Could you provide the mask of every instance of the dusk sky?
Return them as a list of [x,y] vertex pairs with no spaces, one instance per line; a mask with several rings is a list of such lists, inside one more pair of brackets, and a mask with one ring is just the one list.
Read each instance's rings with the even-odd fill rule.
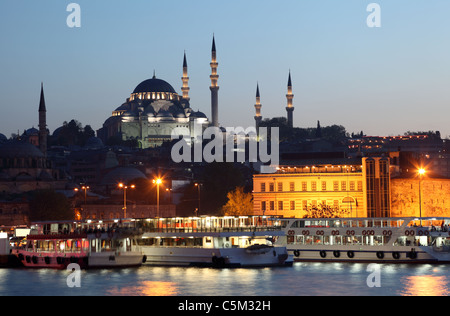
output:
[[[70,28],[66,25],[68,0],[1,0],[0,5],[0,107],[0,132],[7,136],[38,125],[38,109],[40,86],[44,81],[48,127],[51,133],[65,121],[76,120],[97,130],[116,108],[122,105],[140,82],[152,77],[154,69],[157,77],[169,82],[180,95],[183,55],[185,50],[188,64],[191,107],[211,117],[209,80],[212,37],[215,33],[219,69],[219,121],[222,126],[254,126],[256,83],[260,88],[263,118],[286,116],[287,75],[291,69],[294,98],[294,127],[315,127],[319,119],[322,126],[334,124],[343,125],[349,133],[363,130],[366,135],[402,135],[408,131],[440,130],[442,137],[450,137],[450,1],[446,0],[366,0],[271,0],[166,0],[162,1],[134,0],[129,1],[73,0],[81,6],[81,28]],[[369,13],[365,10],[372,1],[381,5],[381,28],[368,28],[366,21]]]

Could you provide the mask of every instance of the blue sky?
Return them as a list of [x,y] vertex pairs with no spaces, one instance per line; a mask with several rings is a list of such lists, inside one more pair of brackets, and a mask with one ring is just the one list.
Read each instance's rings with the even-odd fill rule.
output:
[[[288,70],[292,73],[294,100],[294,125],[300,127],[314,127],[320,119],[321,125],[342,124],[350,133],[362,131],[369,135],[400,135],[407,131],[439,130],[444,137],[450,136],[450,20],[450,0],[391,0],[387,1],[343,0],[283,0],[277,1],[255,0],[196,0],[132,1],[72,0],[81,6],[81,28],[70,28],[66,25],[68,0],[1,0],[0,5],[0,133],[7,135],[38,125],[38,109],[40,82],[44,82],[49,132],[73,118],[97,130],[116,107],[120,106],[140,82],[151,77],[155,68],[157,77],[168,81],[180,95],[183,53],[186,49],[189,68],[191,107],[210,116],[210,63],[212,34],[215,34],[219,67],[219,121],[224,126],[253,126],[256,83],[260,85],[263,118],[285,115]],[[381,28],[367,28],[367,4],[375,2],[381,6]]]

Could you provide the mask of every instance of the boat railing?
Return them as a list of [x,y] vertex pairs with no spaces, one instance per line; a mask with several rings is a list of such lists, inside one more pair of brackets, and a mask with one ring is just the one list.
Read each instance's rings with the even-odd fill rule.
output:
[[251,232],[274,231],[281,231],[281,227],[277,226],[268,227],[248,226],[246,227],[199,227],[195,228],[191,227],[175,227],[153,228],[145,228],[143,232],[154,233],[210,233],[233,232]]

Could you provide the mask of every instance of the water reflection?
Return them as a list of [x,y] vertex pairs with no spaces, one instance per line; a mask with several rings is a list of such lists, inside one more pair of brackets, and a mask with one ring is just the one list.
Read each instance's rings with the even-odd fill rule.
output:
[[172,282],[145,281],[144,281],[142,281],[137,284],[132,286],[118,287],[117,286],[113,288],[108,290],[108,295],[117,296],[173,296],[178,294],[177,291],[176,284]]
[[401,294],[405,296],[448,296],[450,293],[448,286],[448,279],[444,276],[420,275],[422,276],[410,276],[403,278],[402,283],[406,284]]

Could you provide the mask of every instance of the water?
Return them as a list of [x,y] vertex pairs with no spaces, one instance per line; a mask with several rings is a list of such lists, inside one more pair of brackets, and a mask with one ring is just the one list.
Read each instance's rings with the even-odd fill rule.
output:
[[[339,263],[295,263],[293,267],[283,268],[237,269],[190,268],[142,266],[144,267],[118,270],[82,270],[80,276],[80,287],[67,287],[67,279],[71,271],[52,270],[0,269],[0,295],[61,296],[89,295],[124,296],[132,295],[143,296],[308,296],[338,295],[363,296],[381,295],[385,296],[416,295],[450,295],[450,265],[396,265],[384,264],[378,265]],[[379,281],[379,287],[369,287],[366,280]]]

